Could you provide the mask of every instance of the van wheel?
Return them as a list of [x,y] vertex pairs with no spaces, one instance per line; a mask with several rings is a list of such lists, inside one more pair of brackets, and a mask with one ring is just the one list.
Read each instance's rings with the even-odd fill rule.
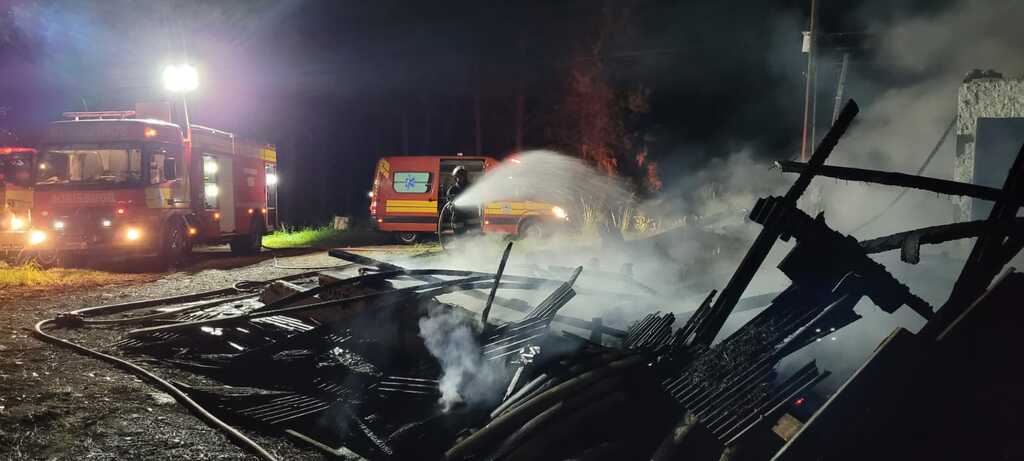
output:
[[249,234],[233,238],[229,243],[231,252],[236,255],[251,255],[259,253],[262,249],[262,241],[265,225],[260,219],[254,219],[250,229]]
[[535,220],[530,220],[521,224],[518,230],[518,235],[521,240],[538,240],[544,238],[547,233],[542,224]]
[[167,224],[164,234],[160,257],[160,265],[164,268],[174,267],[182,263],[191,252],[192,247],[191,242],[188,237],[186,226],[179,219],[174,219]]
[[395,234],[396,238],[400,243],[407,244],[412,244],[416,243],[419,239],[419,234],[415,232],[399,232]]

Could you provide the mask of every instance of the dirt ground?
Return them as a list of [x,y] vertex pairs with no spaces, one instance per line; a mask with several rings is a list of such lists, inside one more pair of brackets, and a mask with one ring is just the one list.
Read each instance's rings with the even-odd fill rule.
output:
[[[194,263],[174,273],[127,273],[117,284],[81,289],[64,289],[59,292],[32,290],[5,293],[0,300],[0,460],[44,459],[49,460],[78,459],[100,460],[129,459],[169,460],[253,459],[216,430],[207,426],[170,397],[131,375],[104,362],[37,340],[29,331],[36,322],[77,308],[192,293],[226,287],[241,280],[264,280],[344,262],[327,256],[324,251],[263,254],[257,257],[236,258],[214,251],[197,257]],[[281,459],[322,459],[320,452],[279,436],[246,433]],[[102,328],[70,331],[54,330],[58,336],[74,335],[75,340],[96,347],[113,342],[118,335]]]

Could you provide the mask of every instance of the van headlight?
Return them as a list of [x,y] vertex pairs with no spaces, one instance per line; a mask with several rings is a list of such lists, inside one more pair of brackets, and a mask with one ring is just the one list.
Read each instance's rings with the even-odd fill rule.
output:
[[558,206],[554,206],[551,210],[552,214],[556,217],[560,219],[566,219],[567,215],[566,211],[562,208]]

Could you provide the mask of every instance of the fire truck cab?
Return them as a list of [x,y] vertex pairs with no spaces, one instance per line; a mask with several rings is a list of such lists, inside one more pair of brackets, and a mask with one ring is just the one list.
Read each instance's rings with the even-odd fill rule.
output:
[[[377,164],[370,196],[370,214],[380,231],[393,233],[401,243],[414,243],[425,235],[435,235],[438,230],[439,212],[446,204],[445,192],[450,184],[452,170],[457,166],[465,167],[471,185],[501,163],[492,157],[452,155],[448,156],[391,156],[382,158]],[[513,236],[541,236],[547,230],[565,225],[568,220],[565,210],[558,206],[543,202],[530,200],[522,191],[509,191],[509,199],[486,203],[481,207],[482,229],[483,233],[501,233]]]
[[33,202],[32,186],[33,182],[33,173],[36,150],[28,147],[0,147],[0,254],[15,254],[21,252],[28,242],[28,230],[31,225],[32,219],[31,209]]
[[40,146],[36,176],[34,216],[35,249],[41,252],[51,252],[75,260],[87,256],[158,256],[165,264],[174,264],[189,253],[194,244],[230,243],[233,253],[259,252],[263,234],[277,226],[275,151],[273,146],[240,140],[231,133],[191,124],[191,138],[177,125],[163,120],[134,118],[135,111],[112,112],[65,113],[70,120],[52,122]]

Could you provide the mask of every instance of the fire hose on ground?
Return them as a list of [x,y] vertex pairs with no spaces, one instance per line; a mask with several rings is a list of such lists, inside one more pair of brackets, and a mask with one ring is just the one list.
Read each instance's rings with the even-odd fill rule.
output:
[[37,323],[33,332],[38,338],[47,342],[69,348],[83,354],[103,360],[134,374],[161,388],[203,420],[222,432],[238,445],[266,460],[273,461],[277,459],[258,444],[233,427],[222,421],[189,397],[175,385],[128,361],[106,354],[49,334],[43,330],[47,325],[55,325],[60,322],[59,318],[43,320]]
[[[77,310],[38,322],[31,331],[39,339],[110,363],[135,375],[164,390],[209,425],[221,431],[236,444],[265,460],[276,461],[276,457],[238,430],[218,418],[192,399],[174,384],[131,362],[52,335],[45,330],[50,326],[76,327],[91,324],[109,324],[134,322],[168,314],[159,313],[137,318],[105,320],[86,318],[88,317],[121,313],[168,303],[199,301],[197,304],[172,312],[177,315],[186,310],[198,309],[209,304],[200,301],[213,297],[240,293],[247,293],[243,297],[253,296],[252,289],[257,285],[262,286],[278,280],[291,280],[311,276],[316,272],[306,272],[260,282],[241,282],[234,288],[136,302],[95,307]],[[224,302],[225,298],[217,298],[216,303]]]

